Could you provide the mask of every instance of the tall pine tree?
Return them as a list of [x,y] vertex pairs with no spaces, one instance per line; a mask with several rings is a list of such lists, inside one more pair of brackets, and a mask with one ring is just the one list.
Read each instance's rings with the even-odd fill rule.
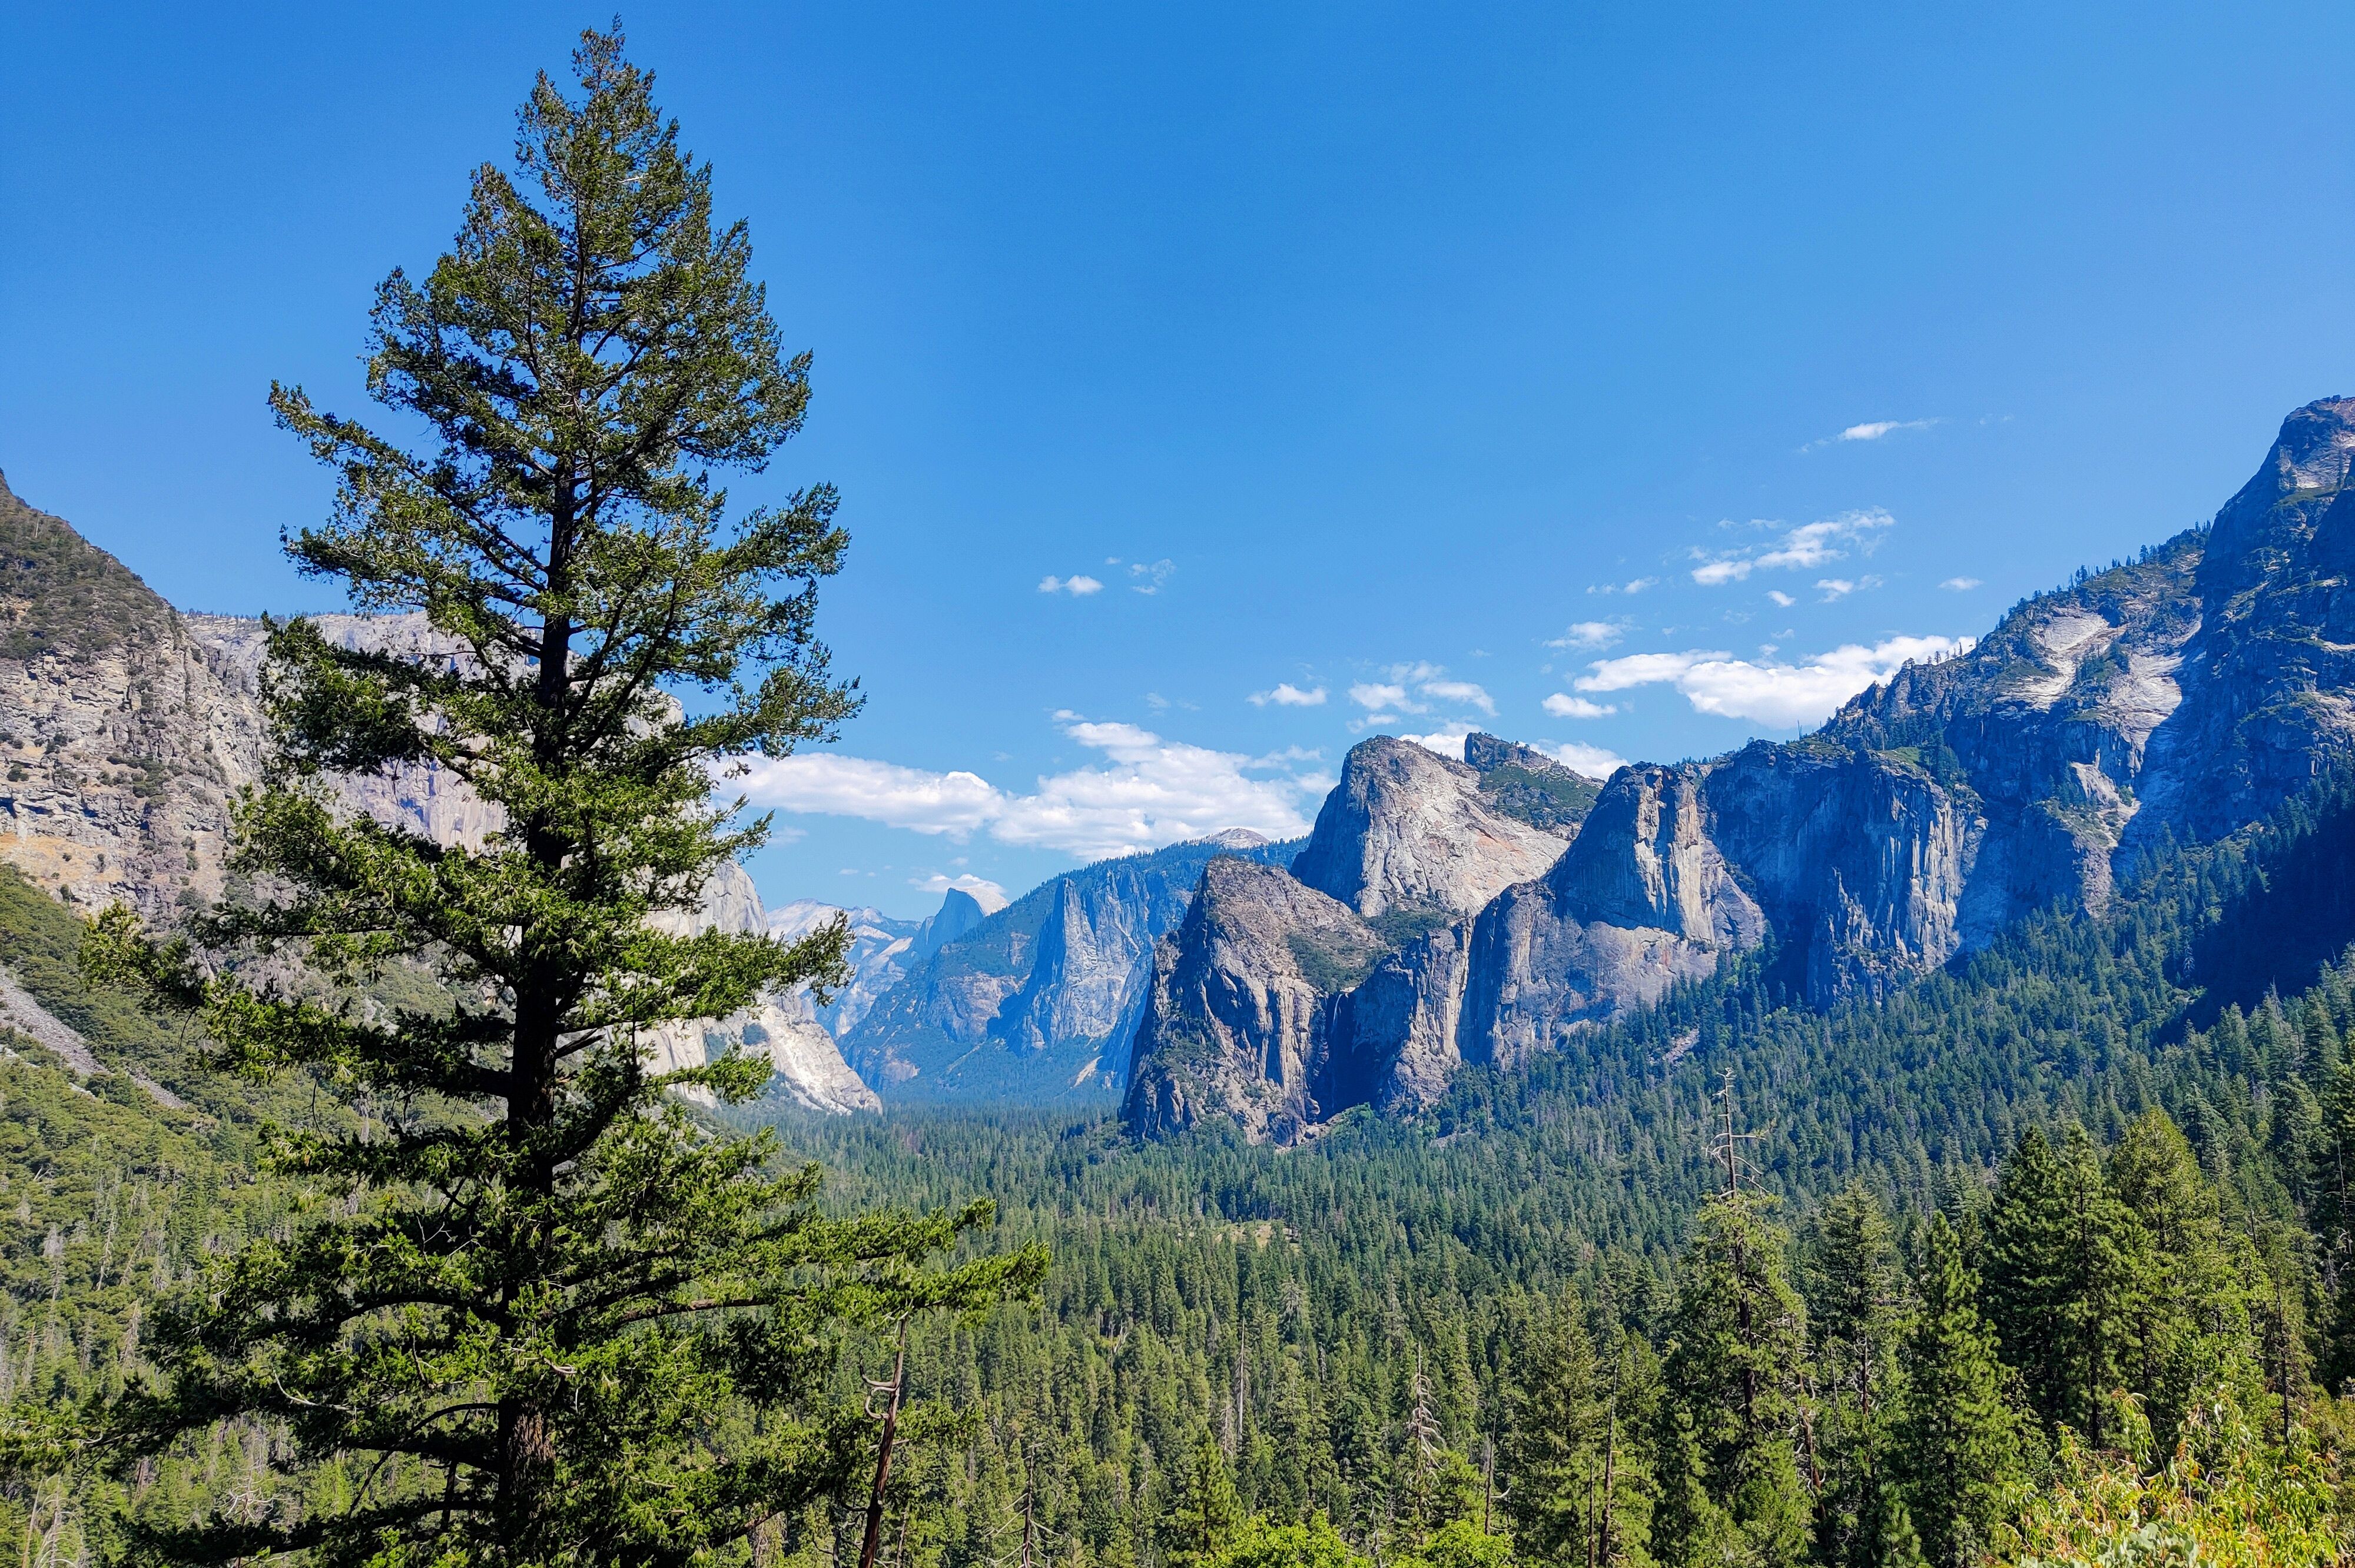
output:
[[1685,1564],[1730,1561],[1760,1568],[1783,1568],[1802,1559],[1809,1542],[1809,1494],[1801,1446],[1808,1416],[1802,1383],[1808,1354],[1804,1307],[1786,1277],[1786,1237],[1763,1217],[1764,1198],[1750,1192],[1731,1192],[1711,1200],[1700,1217],[1683,1262],[1663,1371],[1672,1416],[1657,1425],[1666,1440],[1658,1457],[1663,1499],[1655,1531],[1655,1553],[1664,1563]]
[[[652,1072],[645,1036],[663,1023],[730,1014],[769,990],[840,975],[840,928],[795,943],[691,928],[705,885],[763,833],[708,800],[734,760],[826,737],[857,704],[812,634],[816,587],[843,559],[828,487],[731,519],[710,469],[758,470],[804,419],[808,360],[783,358],[742,225],[714,226],[709,168],[688,158],[615,35],[588,34],[576,56],[577,95],[541,77],[521,111],[514,172],[479,168],[455,245],[421,281],[396,270],[378,291],[368,373],[371,394],[439,441],[418,452],[276,387],[277,418],[339,475],[336,515],[289,541],[293,558],[371,611],[421,612],[430,633],[378,648],[346,648],[302,620],[275,627],[268,649],[276,770],[240,813],[240,866],[261,895],[158,948],[120,910],[92,938],[92,969],[140,980],[198,1017],[220,1065],[258,1075],[298,1071],[357,1114],[283,1139],[276,1163],[313,1195],[300,1223],[224,1258],[163,1324],[153,1347],[163,1378],[117,1407],[114,1452],[128,1462],[221,1425],[261,1434],[275,1470],[340,1469],[338,1507],[245,1508],[159,1526],[151,1545],[186,1562],[304,1552],[319,1562],[684,1563],[802,1504],[856,1469],[868,1423],[815,1399],[838,1324],[984,1303],[1038,1279],[1036,1254],[932,1265],[989,1213],[822,1215],[814,1170],[777,1171],[770,1140],[712,1136],[689,1123],[674,1089],[745,1100],[770,1076],[764,1058]],[[327,782],[432,768],[484,802],[494,825],[478,843],[450,843],[334,807]],[[431,971],[440,1001],[402,1007],[365,1000],[370,983],[405,963]]]
[[2025,1131],[2005,1164],[1988,1222],[1987,1291],[2005,1361],[2022,1373],[2030,1406],[2049,1427],[2071,1426],[2098,1449],[2104,1442],[2108,1397],[2124,1385],[2133,1357],[2145,1270],[2137,1223],[2107,1182],[2099,1154],[2082,1128],[2072,1124],[2058,1149],[2035,1127]]
[[1944,1213],[1934,1213],[1922,1229],[1914,1280],[1918,1304],[1903,1350],[1905,1378],[1892,1436],[1894,1458],[1926,1556],[1936,1568],[1959,1568],[1977,1560],[2006,1510],[2020,1471],[2017,1419],[2003,1395],[2004,1371],[1996,1355],[1993,1332],[1977,1306],[1977,1280],[1966,1265],[1960,1241]]
[[1878,1200],[1861,1185],[1852,1184],[1828,1201],[1806,1233],[1801,1275],[1815,1338],[1816,1409],[1814,1436],[1821,1478],[1814,1541],[1817,1560],[1876,1568],[1902,1503],[1890,1494],[1881,1464],[1899,1376],[1897,1345],[1905,1319],[1903,1282],[1892,1228]]

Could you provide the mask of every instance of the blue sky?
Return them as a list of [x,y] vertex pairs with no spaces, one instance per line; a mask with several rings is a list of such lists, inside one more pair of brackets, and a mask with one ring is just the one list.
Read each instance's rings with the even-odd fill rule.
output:
[[[2292,406],[2355,388],[2355,123],[2345,112],[2355,13],[2337,7],[1566,7],[636,6],[624,20],[730,214],[745,216],[787,341],[816,355],[808,431],[735,493],[748,503],[822,477],[840,485],[855,548],[821,624],[871,699],[834,754],[758,775],[781,837],[754,866],[763,892],[926,911],[954,877],[1022,887],[1100,853],[1231,824],[1303,824],[1349,744],[1374,729],[1445,737],[1470,723],[1588,759],[1703,755],[1800,726],[1894,660],[1983,630],[2016,599],[2204,518],[2247,476]],[[1,21],[0,465],[19,494],[68,518],[184,607],[238,611],[334,607],[276,557],[278,531],[321,515],[330,486],[265,415],[272,376],[363,413],[357,357],[371,287],[394,264],[426,267],[454,229],[470,167],[505,153],[522,91],[601,11],[432,5],[362,7],[13,7]]]

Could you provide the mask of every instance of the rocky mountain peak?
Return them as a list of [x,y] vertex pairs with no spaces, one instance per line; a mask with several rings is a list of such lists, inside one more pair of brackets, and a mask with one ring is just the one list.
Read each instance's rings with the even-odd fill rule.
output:
[[[1542,827],[1508,812],[1482,791],[1483,771],[1397,737],[1376,736],[1352,748],[1345,760],[1339,783],[1323,805],[1307,844],[1292,864],[1295,878],[1370,919],[1392,913],[1460,916],[1476,910],[1508,885],[1540,875],[1559,856],[1575,828]],[[1538,753],[1529,757],[1557,768]]]

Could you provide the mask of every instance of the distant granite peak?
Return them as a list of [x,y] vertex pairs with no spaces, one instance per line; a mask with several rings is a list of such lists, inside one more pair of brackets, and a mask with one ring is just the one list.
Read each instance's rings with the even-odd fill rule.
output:
[[1478,909],[1507,885],[1540,874],[1561,855],[1568,832],[1534,825],[1483,797],[1481,769],[1437,755],[1409,740],[1377,736],[1353,747],[1345,759],[1339,782],[1322,807],[1307,844],[1293,863],[1293,875],[1369,919],[1394,912],[1460,916]]

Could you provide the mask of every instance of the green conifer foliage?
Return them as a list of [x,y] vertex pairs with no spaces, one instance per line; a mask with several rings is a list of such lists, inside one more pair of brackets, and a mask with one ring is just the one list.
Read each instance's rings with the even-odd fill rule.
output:
[[1230,1468],[1215,1440],[1206,1432],[1197,1436],[1180,1492],[1161,1527],[1165,1558],[1170,1568],[1207,1568],[1232,1545],[1245,1520]]
[[1892,1228],[1878,1199],[1856,1182],[1830,1198],[1806,1230],[1800,1270],[1816,1342],[1814,1440],[1821,1480],[1817,1504],[1815,1556],[1826,1563],[1879,1564],[1892,1505],[1881,1496],[1889,1480],[1881,1468],[1899,1379],[1898,1344],[1906,1317],[1903,1281]]
[[2057,1150],[2038,1128],[2024,1132],[2004,1168],[1989,1220],[1987,1287],[2004,1359],[2023,1374],[2030,1405],[2050,1428],[2069,1425],[2099,1447],[2110,1393],[2124,1385],[2137,1350],[2134,1340],[2147,1267],[2138,1222],[2110,1189],[2096,1150],[2082,1128],[2073,1124]]
[[1809,1420],[1802,1382],[1808,1363],[1805,1310],[1785,1273],[1786,1237],[1763,1217],[1764,1199],[1739,1192],[1712,1199],[1700,1217],[1685,1256],[1664,1366],[1668,1396],[1683,1413],[1678,1446],[1661,1467],[1698,1485],[1699,1497],[1665,1512],[1683,1539],[1656,1529],[1656,1555],[1672,1564],[1724,1560],[1767,1568],[1796,1563],[1807,1550],[1811,1519],[1800,1444]]
[[1559,1302],[1534,1324],[1519,1353],[1501,1462],[1507,1481],[1506,1508],[1522,1559],[1576,1568],[1648,1563],[1648,1466],[1642,1443],[1657,1375],[1640,1341],[1620,1332],[1610,1363],[1598,1368],[1580,1303],[1572,1298]]
[[[313,1195],[308,1210],[218,1261],[161,1321],[154,1351],[162,1376],[115,1407],[112,1450],[127,1466],[222,1424],[254,1435],[293,1506],[228,1508],[146,1523],[150,1547],[187,1562],[302,1551],[319,1562],[685,1563],[795,1509],[858,1467],[869,1427],[852,1403],[818,1400],[840,1325],[987,1303],[1039,1277],[1038,1253],[932,1266],[990,1210],[824,1217],[815,1167],[778,1173],[770,1139],[710,1137],[691,1123],[673,1089],[743,1101],[771,1075],[763,1059],[650,1071],[646,1031],[741,1009],[766,990],[838,975],[842,930],[784,946],[757,935],[689,931],[704,885],[762,835],[707,801],[731,759],[826,737],[857,705],[812,634],[816,585],[838,568],[846,544],[824,486],[731,520],[711,468],[758,469],[804,418],[807,359],[783,359],[742,226],[714,227],[709,168],[688,158],[615,36],[586,34],[573,96],[542,76],[520,113],[515,173],[478,169],[457,241],[421,282],[396,270],[378,291],[368,376],[374,397],[440,437],[420,453],[275,388],[278,418],[340,477],[334,519],[289,541],[295,560],[371,610],[422,612],[423,635],[379,652],[343,648],[301,620],[274,628],[268,696],[279,765],[240,812],[240,867],[267,894],[158,948],[119,910],[93,938],[93,969],[137,978],[202,1022],[216,1064],[263,1077],[292,1069],[356,1115],[281,1141],[275,1166]],[[471,789],[495,820],[480,843],[442,844],[400,825],[337,815],[322,780],[427,766]],[[432,1001],[404,1008],[360,1004],[357,989],[400,966],[423,966],[440,983]],[[300,1506],[300,1486],[326,1466],[336,1506]]]
[[1978,1282],[1965,1264],[1960,1240],[1944,1214],[1937,1213],[1922,1227],[1914,1282],[1918,1307],[1903,1348],[1904,1381],[1892,1436],[1893,1459],[1925,1556],[1937,1568],[1963,1568],[1987,1544],[2015,1490],[2020,1471],[2016,1416],[2002,1395],[2004,1372],[1997,1358],[1992,1330],[1977,1307]]
[[2107,1156],[2108,1180],[2120,1202],[2135,1216],[2142,1246],[2143,1277],[2134,1295],[2136,1363],[2130,1370],[2132,1385],[2143,1393],[2158,1453],[2172,1454],[2194,1404],[2222,1393],[2232,1393],[2252,1408],[2263,1391],[2253,1381],[2259,1366],[2248,1300],[2248,1279],[2261,1271],[2246,1239],[2226,1232],[2216,1191],[2204,1178],[2188,1141],[2164,1110],[2154,1110],[2132,1122]]

